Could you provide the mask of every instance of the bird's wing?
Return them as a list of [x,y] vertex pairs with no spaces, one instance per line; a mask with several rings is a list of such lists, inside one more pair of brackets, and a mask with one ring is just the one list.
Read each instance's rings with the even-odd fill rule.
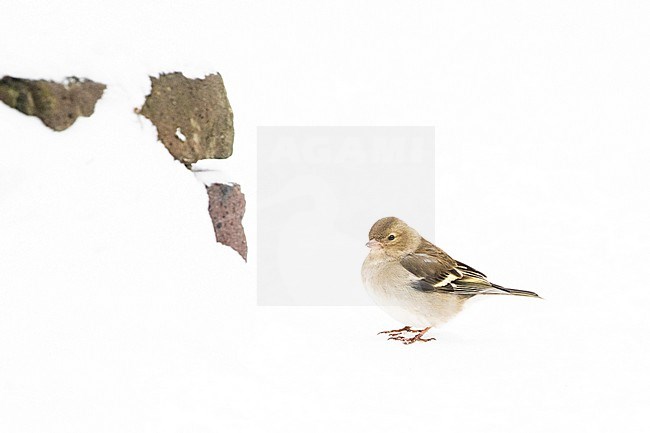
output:
[[484,274],[463,263],[455,261],[440,249],[426,241],[415,252],[404,257],[400,262],[404,268],[418,278],[410,285],[417,290],[427,292],[437,292],[461,295],[494,294],[510,294],[507,289],[489,282]]

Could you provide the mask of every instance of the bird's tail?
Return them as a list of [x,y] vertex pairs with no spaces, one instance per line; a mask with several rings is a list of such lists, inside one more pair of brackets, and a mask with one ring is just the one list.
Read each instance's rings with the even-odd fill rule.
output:
[[522,290],[506,288],[505,287],[494,284],[491,285],[496,288],[497,288],[506,292],[509,294],[513,295],[531,297],[541,298],[539,295],[531,291]]

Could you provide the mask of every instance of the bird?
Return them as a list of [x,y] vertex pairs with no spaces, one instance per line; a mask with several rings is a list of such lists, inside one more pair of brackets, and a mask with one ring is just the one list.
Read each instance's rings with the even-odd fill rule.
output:
[[437,327],[445,323],[460,312],[468,299],[481,295],[512,295],[539,298],[537,294],[531,291],[511,289],[490,282],[482,272],[454,259],[438,247],[424,238],[414,229],[397,217],[384,217],[375,222],[370,229],[366,245],[370,250],[362,265],[361,274],[364,286],[372,299],[391,316],[406,326],[402,328],[378,333],[389,335],[388,340],[397,340],[405,344],[435,340],[423,336],[433,327]]

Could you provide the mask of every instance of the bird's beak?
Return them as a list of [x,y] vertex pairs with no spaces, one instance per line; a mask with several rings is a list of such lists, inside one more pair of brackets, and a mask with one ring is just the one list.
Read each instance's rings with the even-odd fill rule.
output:
[[377,240],[373,239],[366,243],[366,245],[367,247],[373,249],[381,248],[382,246]]

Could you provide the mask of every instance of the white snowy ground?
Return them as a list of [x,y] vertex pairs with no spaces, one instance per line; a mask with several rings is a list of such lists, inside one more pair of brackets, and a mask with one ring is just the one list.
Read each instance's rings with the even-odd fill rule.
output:
[[[448,432],[647,431],[649,391],[648,186],[650,91],[648,5],[616,2],[484,3],[456,1],[433,5],[410,2],[146,2],[8,2],[0,18],[0,75],[60,79],[67,75],[86,76],[109,85],[92,118],[79,120],[70,130],[54,134],[37,120],[0,105],[0,432],[129,432],[298,431]],[[493,298],[476,303],[435,335],[437,342],[402,347],[373,334],[398,325],[374,307],[266,308],[256,307],[256,235],[255,146],[257,125],[436,125],[436,241],[452,254],[482,270],[501,284],[538,291],[546,300]],[[231,249],[214,243],[203,186],[156,142],[154,127],[131,112],[148,92],[148,75],[176,69],[195,76],[221,71],[235,112],[235,155],[215,164],[242,185],[249,203],[245,220],[252,255],[247,265]]]

